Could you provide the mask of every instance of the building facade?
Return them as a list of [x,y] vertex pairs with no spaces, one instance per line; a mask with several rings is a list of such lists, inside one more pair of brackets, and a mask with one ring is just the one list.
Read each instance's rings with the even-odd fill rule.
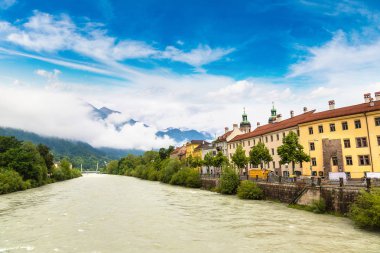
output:
[[345,172],[347,177],[356,178],[360,178],[365,177],[366,172],[380,172],[380,93],[375,93],[376,101],[373,101],[370,94],[364,94],[365,102],[361,104],[335,109],[335,101],[329,101],[329,110],[314,114],[299,125],[300,136],[300,144],[304,146],[305,150],[310,156],[311,160],[303,169],[303,175],[314,176],[328,177],[329,172]]

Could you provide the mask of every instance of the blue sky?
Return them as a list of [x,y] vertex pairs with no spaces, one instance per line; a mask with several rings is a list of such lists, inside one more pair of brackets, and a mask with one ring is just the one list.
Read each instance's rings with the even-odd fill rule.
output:
[[[251,122],[267,120],[272,100],[285,116],[289,110],[301,111],[303,106],[321,110],[326,109],[327,100],[336,98],[338,106],[361,102],[363,93],[380,90],[378,70],[380,66],[380,1],[315,1],[311,0],[267,1],[164,1],[89,0],[73,1],[0,0],[0,80],[2,87],[12,87],[13,92],[26,93],[31,89],[49,90],[53,94],[65,94],[99,106],[105,105],[124,112],[126,117],[136,118],[160,129],[168,127],[186,127],[218,133],[226,126],[240,120],[241,109],[246,106]],[[49,134],[77,138],[63,133],[48,132]],[[26,125],[21,121],[16,124],[11,121],[9,126]]]

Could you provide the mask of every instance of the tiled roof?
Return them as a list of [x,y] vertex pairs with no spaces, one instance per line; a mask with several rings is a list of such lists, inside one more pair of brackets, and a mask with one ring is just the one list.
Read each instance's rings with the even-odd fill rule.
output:
[[190,143],[193,144],[200,144],[209,143],[204,140],[191,140]]
[[232,130],[229,131],[224,134],[220,136],[216,139],[216,142],[222,142],[226,141],[227,137],[234,131]]
[[370,103],[365,103],[344,107],[315,113],[304,119],[300,124],[310,122],[327,119],[329,118],[333,118],[363,113],[380,110],[380,101],[373,101],[374,105],[370,107]]
[[280,122],[270,123],[256,128],[254,131],[239,135],[238,135],[228,142],[232,142],[250,138],[258,136],[277,131],[297,126],[299,123],[303,122],[315,112],[315,110],[313,110],[281,121]]

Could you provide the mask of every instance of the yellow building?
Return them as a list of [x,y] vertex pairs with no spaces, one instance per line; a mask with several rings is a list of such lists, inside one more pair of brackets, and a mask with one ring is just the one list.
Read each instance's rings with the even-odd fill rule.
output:
[[323,176],[327,177],[329,172],[345,172],[350,178],[361,178],[365,176],[365,172],[380,172],[380,93],[376,92],[376,102],[370,98],[370,94],[365,94],[365,103],[335,109],[335,101],[329,101],[330,110],[311,114],[305,121],[299,124],[300,140],[300,144],[304,146],[304,151],[311,156],[311,163],[304,163],[302,174],[308,176]]
[[192,140],[186,144],[186,158],[193,157],[193,158],[197,157],[202,158],[202,149],[197,149],[197,147],[208,142],[204,141],[205,140]]

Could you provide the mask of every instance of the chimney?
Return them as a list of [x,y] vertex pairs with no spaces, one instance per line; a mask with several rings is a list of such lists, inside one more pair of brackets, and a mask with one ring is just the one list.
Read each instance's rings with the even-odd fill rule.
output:
[[366,93],[365,95],[364,93],[364,97],[365,103],[369,103],[370,102],[371,94],[370,93]]
[[260,122],[257,122],[257,127],[261,126],[260,125]]
[[278,114],[276,120],[276,122],[280,122],[282,119],[282,114]]
[[305,113],[308,111],[307,107],[304,107],[303,110],[304,114]]
[[238,128],[238,124],[233,124],[233,128],[234,130]]
[[294,111],[292,109],[290,112],[290,117],[293,118],[294,116]]
[[228,127],[225,127],[225,133],[227,133],[229,129]]
[[376,101],[380,101],[380,90],[379,92],[375,92],[375,99]]
[[372,98],[370,98],[370,102],[369,103],[372,108],[375,104],[374,103],[374,99]]
[[328,102],[329,106],[329,110],[334,110],[335,108],[335,101],[333,100],[331,100]]

